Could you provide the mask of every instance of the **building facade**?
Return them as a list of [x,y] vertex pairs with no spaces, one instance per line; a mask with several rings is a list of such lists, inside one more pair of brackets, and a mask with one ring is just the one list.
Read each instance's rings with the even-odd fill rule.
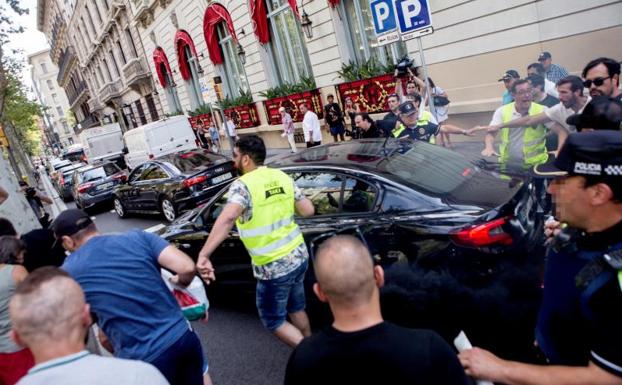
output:
[[31,67],[31,73],[34,90],[38,100],[44,109],[44,123],[54,134],[51,135],[52,145],[56,145],[60,149],[64,148],[72,144],[77,143],[77,138],[75,133],[70,124],[70,112],[69,103],[64,90],[57,82],[58,68],[52,61],[50,55],[50,50],[47,49],[28,56],[28,61]]

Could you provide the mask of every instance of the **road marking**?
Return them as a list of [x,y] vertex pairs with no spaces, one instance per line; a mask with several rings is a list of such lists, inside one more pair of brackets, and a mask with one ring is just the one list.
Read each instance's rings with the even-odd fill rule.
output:
[[167,226],[162,223],[155,225],[144,230],[144,231],[148,232],[152,232],[152,233],[164,228],[165,227]]

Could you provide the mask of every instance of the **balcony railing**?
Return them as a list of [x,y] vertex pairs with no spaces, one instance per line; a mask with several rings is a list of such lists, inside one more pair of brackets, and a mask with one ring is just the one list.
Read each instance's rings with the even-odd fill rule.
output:
[[70,107],[73,107],[76,103],[85,93],[88,89],[86,84],[83,80],[82,82],[79,82],[77,86],[75,91],[70,89],[66,89],[66,91]]
[[93,115],[89,115],[88,117],[81,121],[79,123],[76,127],[78,132],[75,133],[77,134],[82,130],[93,127],[94,126],[100,123],[98,121]]
[[150,72],[147,66],[143,60],[139,58],[134,58],[129,61],[123,68],[122,70],[126,85],[131,86],[135,83],[141,79],[149,76]]
[[104,103],[108,102],[112,98],[120,96],[122,89],[122,84],[120,79],[116,80],[106,84],[101,90],[100,88],[99,94],[100,100]]
[[97,97],[93,96],[92,95],[88,102],[90,112],[100,111],[103,110],[104,106],[101,103]]
[[67,74],[68,76],[68,71],[70,67],[73,63],[76,58],[76,56],[72,46],[69,46],[62,54],[60,58],[59,65],[59,71],[57,77],[57,82],[61,85],[65,84],[63,81]]

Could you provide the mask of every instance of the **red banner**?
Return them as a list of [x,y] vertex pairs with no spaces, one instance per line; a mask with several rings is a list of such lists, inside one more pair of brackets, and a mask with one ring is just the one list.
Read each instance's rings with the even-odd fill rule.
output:
[[388,96],[394,93],[396,84],[395,79],[392,74],[388,74],[372,78],[339,84],[337,87],[342,103],[345,104],[346,97],[350,97],[355,105],[357,104],[362,112],[374,113],[383,112],[388,112],[389,110],[387,103]]
[[189,121],[193,130],[196,130],[197,126],[201,123],[204,127],[208,128],[210,123],[212,119],[211,113],[207,113],[209,114],[203,114],[188,118]]
[[231,117],[237,128],[248,128],[255,127],[259,125],[258,111],[254,103],[253,104],[238,106],[223,110],[225,114],[231,116]]
[[278,110],[281,107],[285,107],[290,113],[294,122],[300,122],[304,119],[298,108],[301,103],[306,103],[310,110],[316,113],[319,119],[323,119],[323,107],[319,91],[317,90],[307,91],[282,97],[271,99],[264,101],[264,105],[268,116],[268,123],[271,125],[277,125],[282,124],[282,119]]

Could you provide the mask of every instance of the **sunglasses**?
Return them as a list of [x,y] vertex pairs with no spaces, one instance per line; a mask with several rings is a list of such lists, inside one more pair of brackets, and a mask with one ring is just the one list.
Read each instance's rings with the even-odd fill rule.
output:
[[583,83],[586,88],[590,88],[593,83],[594,85],[594,86],[598,87],[603,85],[605,80],[610,79],[610,77],[599,77],[592,80],[585,80],[584,83]]

